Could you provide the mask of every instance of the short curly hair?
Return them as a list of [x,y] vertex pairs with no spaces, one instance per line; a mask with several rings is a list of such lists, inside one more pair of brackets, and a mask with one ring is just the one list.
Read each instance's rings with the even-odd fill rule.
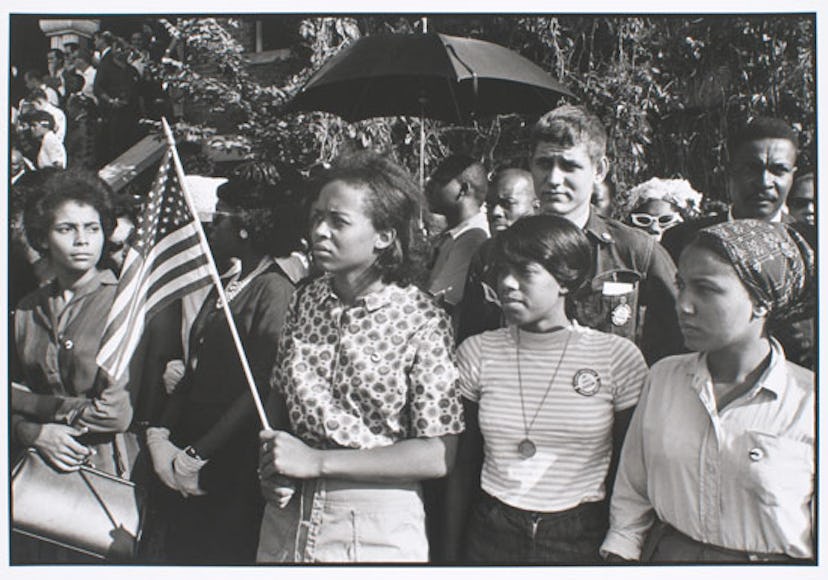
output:
[[394,243],[380,253],[374,266],[385,283],[395,283],[399,285],[420,284],[424,282],[428,252],[426,239],[421,227],[420,217],[424,204],[424,198],[421,190],[410,174],[387,156],[368,151],[350,154],[339,158],[331,169],[326,172],[318,182],[320,186],[316,192],[316,198],[323,186],[334,181],[341,181],[352,186],[364,188],[367,193],[364,202],[368,216],[377,231],[394,230],[396,234]]
[[112,192],[108,185],[94,173],[81,169],[71,169],[63,171],[56,171],[47,177],[36,190],[29,191],[30,197],[26,200],[23,216],[23,224],[27,240],[32,247],[44,256],[49,252],[45,244],[49,229],[53,226],[55,213],[61,206],[70,201],[91,206],[98,212],[105,240],[109,239],[115,227],[115,219],[112,202]]

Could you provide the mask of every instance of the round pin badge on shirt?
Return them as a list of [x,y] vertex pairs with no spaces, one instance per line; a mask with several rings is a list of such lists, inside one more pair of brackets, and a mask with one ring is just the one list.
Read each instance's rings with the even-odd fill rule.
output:
[[632,315],[632,310],[628,304],[623,303],[616,306],[611,313],[611,321],[614,326],[622,326],[628,322]]
[[579,394],[585,396],[593,396],[599,391],[601,384],[601,380],[599,375],[595,370],[589,369],[580,369],[575,375],[572,382],[575,391]]

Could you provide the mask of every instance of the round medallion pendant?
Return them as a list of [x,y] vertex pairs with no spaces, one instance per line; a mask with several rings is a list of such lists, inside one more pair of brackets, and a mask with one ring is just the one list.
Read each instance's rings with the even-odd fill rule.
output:
[[521,457],[526,458],[530,458],[534,456],[536,452],[536,445],[528,438],[521,441],[518,446],[518,451]]

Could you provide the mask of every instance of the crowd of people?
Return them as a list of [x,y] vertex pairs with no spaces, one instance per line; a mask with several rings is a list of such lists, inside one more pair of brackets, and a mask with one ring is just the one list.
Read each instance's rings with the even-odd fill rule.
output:
[[[78,43],[68,43],[62,48],[51,48],[46,55],[47,70],[32,69],[21,71],[25,90],[24,96],[12,104],[11,119],[12,155],[21,156],[24,169],[80,167],[98,169],[116,158],[140,139],[145,131],[139,123],[141,118],[158,120],[162,115],[172,116],[172,103],[154,77],[151,65],[159,63],[163,54],[160,44],[149,31],[142,29],[133,33],[128,41],[107,31],[96,32],[93,39],[94,52]],[[16,180],[20,171],[11,173]]]
[[[218,203],[202,221],[271,428],[261,428],[216,288],[187,298],[158,313],[149,323],[124,381],[107,383],[94,362],[128,234],[113,242],[118,215],[105,184],[83,169],[47,169],[16,185],[22,210],[12,229],[21,255],[35,255],[10,282],[31,285],[14,310],[11,415],[13,446],[34,448],[59,471],[89,463],[130,478],[149,489],[149,506],[138,563],[234,565],[285,562],[401,562],[594,565],[616,562],[815,562],[815,264],[814,173],[797,169],[798,135],[779,119],[754,118],[728,141],[730,210],[718,216],[701,216],[701,194],[681,180],[651,180],[630,192],[624,222],[605,216],[594,201],[609,172],[605,130],[598,119],[582,107],[563,105],[542,116],[531,130],[527,167],[504,167],[492,174],[474,157],[455,153],[439,164],[422,192],[408,172],[384,155],[367,152],[346,155],[308,180],[287,166],[252,160],[237,167],[218,189]],[[13,563],[87,562],[86,557],[51,544],[13,535]],[[428,231],[422,217],[442,215],[442,231]]]

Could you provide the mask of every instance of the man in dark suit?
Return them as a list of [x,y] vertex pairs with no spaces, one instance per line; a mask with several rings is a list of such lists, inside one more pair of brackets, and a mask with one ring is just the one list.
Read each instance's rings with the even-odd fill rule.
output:
[[126,60],[127,56],[125,42],[104,31],[96,37],[96,46],[101,56],[94,82],[94,93],[97,99],[103,124],[100,133],[100,152],[99,163],[104,164],[111,161],[133,145],[139,139],[138,73]]
[[[664,233],[662,243],[677,264],[682,250],[690,243],[700,229],[728,220],[752,218],[770,222],[788,223],[816,250],[816,225],[805,223],[795,223],[782,211],[793,184],[797,159],[798,135],[784,120],[772,118],[759,117],[741,126],[727,142],[731,161],[728,169],[727,184],[731,204],[728,212],[682,223]],[[810,319],[776,328],[773,334],[782,344],[788,359],[804,366],[813,368],[815,360],[813,337],[814,320]]]

